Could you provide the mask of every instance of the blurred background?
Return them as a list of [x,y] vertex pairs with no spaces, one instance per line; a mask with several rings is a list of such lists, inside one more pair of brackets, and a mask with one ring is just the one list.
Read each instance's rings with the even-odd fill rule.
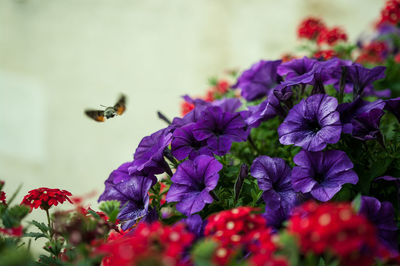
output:
[[[323,17],[328,26],[340,25],[347,31],[350,40],[355,40],[370,28],[383,4],[383,0],[208,0],[198,1],[174,0],[0,0],[0,179],[6,181],[6,191],[9,195],[19,184],[23,183],[22,191],[17,198],[18,203],[28,190],[43,186],[69,190],[75,195],[82,195],[95,190],[100,194],[104,188],[103,183],[111,171],[123,163],[130,160],[140,140],[146,136],[166,125],[155,116],[158,109],[171,118],[178,115],[182,94],[203,95],[208,86],[207,79],[211,76],[220,75],[227,69],[244,69],[260,59],[276,59],[286,52],[291,51],[299,44],[296,39],[296,28],[301,19],[310,15]],[[127,111],[124,115],[102,123],[97,123],[84,116],[84,108],[98,108],[102,105],[112,106],[123,91],[128,97]],[[90,201],[95,204],[97,196]]]

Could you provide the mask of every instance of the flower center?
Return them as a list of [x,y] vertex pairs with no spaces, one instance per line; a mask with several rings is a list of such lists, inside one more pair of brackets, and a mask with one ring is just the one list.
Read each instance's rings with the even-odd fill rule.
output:
[[315,173],[314,177],[313,178],[316,182],[320,184],[322,182],[323,182],[325,177],[324,176],[322,173]]
[[318,132],[321,128],[321,127],[317,120],[312,120],[308,122],[307,125],[308,127],[314,134]]

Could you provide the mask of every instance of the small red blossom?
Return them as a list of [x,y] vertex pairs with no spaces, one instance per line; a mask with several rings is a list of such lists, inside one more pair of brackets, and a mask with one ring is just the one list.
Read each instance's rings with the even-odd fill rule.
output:
[[[162,194],[165,190],[167,187],[164,183],[160,182],[160,190],[159,194]],[[166,199],[166,194],[163,194],[160,201],[160,205],[161,207],[164,203],[165,205]],[[150,201],[148,202],[152,203],[152,196],[155,194],[151,192],[149,193],[150,197]]]
[[7,204],[6,201],[6,193],[4,191],[0,191],[0,203],[6,205]]
[[400,63],[400,53],[399,53],[395,55],[394,58],[394,59],[396,63]]
[[194,104],[184,101],[183,103],[182,101],[181,108],[181,115],[182,117],[186,115],[188,113],[194,109]]
[[323,23],[321,19],[312,17],[310,17],[303,20],[298,27],[297,32],[298,37],[311,40],[315,40],[323,29],[325,28],[325,24]]
[[389,23],[395,25],[397,25],[400,21],[400,0],[390,0],[386,2],[385,6],[381,11],[381,17],[379,25],[380,24],[385,23]]
[[205,96],[204,99],[206,102],[213,102],[215,99],[213,90],[212,89],[207,91]]
[[339,27],[334,27],[330,29],[326,28],[325,28],[321,31],[317,39],[317,43],[320,45],[323,44],[327,44],[330,46],[332,46],[336,44],[340,41],[347,41],[347,35],[344,31],[344,30]]
[[386,43],[382,41],[374,41],[363,47],[359,56],[356,61],[360,63],[372,63],[376,64],[381,63],[383,62],[388,51],[388,47]]
[[15,237],[21,237],[23,234],[23,228],[20,224],[20,226],[12,228],[0,228],[0,232],[7,235]]
[[163,226],[159,221],[152,224],[140,223],[135,230],[127,234],[109,237],[108,241],[97,249],[96,253],[106,255],[102,263],[106,266],[116,265],[120,266],[127,265],[146,265],[146,263],[152,265],[189,265],[189,261],[183,260],[183,253],[187,247],[191,244],[194,238],[193,234],[187,232],[183,224],[178,224],[174,226]]
[[336,52],[334,50],[330,49],[326,50],[320,50],[314,53],[314,58],[325,60],[328,60],[338,56]]
[[60,203],[64,203],[67,199],[71,204],[72,202],[69,198],[72,194],[65,190],[45,188],[43,187],[29,191],[27,195],[23,199],[21,203],[28,206],[32,209],[36,209],[40,207],[41,209],[48,210],[52,205],[56,206]]
[[225,94],[228,90],[230,86],[229,82],[225,80],[219,80],[216,86],[214,87],[215,91],[219,93],[220,94]]
[[281,56],[282,63],[283,62],[288,62],[292,60],[297,58],[295,55],[288,53],[284,54]]
[[313,252],[317,254],[321,254],[328,251],[331,252],[344,260],[350,257],[357,257],[365,259],[365,256],[361,256],[360,249],[376,250],[378,243],[375,228],[370,224],[366,218],[355,213],[350,204],[346,203],[326,203],[319,205],[314,202],[308,202],[297,209],[289,221],[289,232],[294,235],[299,239],[301,248],[304,253]]
[[251,252],[252,256],[252,260],[257,261],[262,259],[265,263],[274,261],[273,253],[276,249],[276,246],[272,240],[272,234],[270,229],[266,227],[266,221],[260,214],[256,214],[257,209],[249,207],[241,207],[230,210],[223,211],[213,215],[208,218],[208,223],[205,229],[205,236],[212,239],[218,243],[218,247],[213,254],[213,260],[216,265],[226,265],[234,256],[238,250],[245,249]]

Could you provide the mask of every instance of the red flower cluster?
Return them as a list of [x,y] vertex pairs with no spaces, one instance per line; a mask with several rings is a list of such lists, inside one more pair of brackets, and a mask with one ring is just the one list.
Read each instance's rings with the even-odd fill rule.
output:
[[342,29],[338,27],[334,27],[330,29],[326,28],[322,29],[319,35],[318,34],[317,42],[319,45],[323,44],[327,44],[330,46],[332,46],[336,44],[340,41],[345,41],[347,40],[347,36],[343,29]]
[[[160,189],[159,193],[160,195],[167,189],[167,185],[166,185],[162,182],[160,182]],[[166,201],[166,193],[164,193],[161,198],[160,201],[160,206],[164,205]],[[150,200],[150,204],[151,204],[153,199],[151,198],[155,195],[153,194],[155,193],[149,192]]]
[[374,41],[363,47],[359,56],[356,61],[360,63],[373,63],[375,64],[384,62],[385,57],[386,52],[387,54],[388,48],[387,44],[383,41]]
[[[339,27],[327,28],[321,19],[315,18],[310,16],[301,22],[298,28],[297,34],[299,38],[301,38],[316,41],[318,45],[327,44],[331,47],[340,41],[346,41],[347,37],[346,33]],[[335,56],[330,53],[329,55]],[[323,55],[328,55],[327,53]]]
[[27,195],[23,199],[21,203],[22,204],[29,206],[32,210],[33,208],[37,209],[39,206],[41,209],[48,210],[52,205],[57,206],[59,202],[62,204],[66,199],[71,203],[73,202],[69,198],[72,194],[65,190],[45,188],[43,187],[29,191]]
[[396,25],[400,22],[400,0],[388,0],[385,5],[385,6],[381,11],[381,16],[379,24],[386,23],[388,23]]
[[194,109],[194,104],[184,101],[183,103],[182,101],[181,108],[181,116],[184,116],[188,113]]
[[180,224],[173,226],[163,226],[159,221],[152,224],[140,223],[135,230],[120,236],[113,236],[109,241],[98,248],[96,253],[101,254],[107,254],[103,261],[103,265],[107,266],[142,265],[190,265],[189,261],[184,261],[182,255],[185,249],[192,243],[194,236],[186,230],[184,225]]
[[276,259],[271,256],[276,249],[275,245],[272,241],[271,233],[270,229],[266,227],[266,221],[261,215],[253,213],[257,210],[249,207],[240,207],[231,210],[223,211],[213,215],[208,218],[208,223],[205,229],[205,236],[214,240],[219,244],[218,248],[215,250],[213,259],[216,264],[221,265],[226,265],[236,254],[240,250],[251,252],[253,256],[251,260],[255,265],[261,265],[256,262],[262,261],[265,262],[272,262]]
[[5,204],[7,204],[6,201],[6,193],[4,191],[0,191],[0,203],[7,205]]
[[315,40],[323,29],[325,28],[325,24],[320,19],[312,17],[311,17],[304,19],[300,24],[297,31],[297,33],[298,37],[311,40]]
[[20,224],[20,226],[12,228],[0,228],[0,232],[7,235],[15,237],[21,237],[23,234],[23,228]]
[[369,223],[367,219],[362,216],[355,213],[350,204],[346,203],[326,203],[319,205],[314,202],[307,202],[296,210],[294,214],[289,221],[289,231],[299,239],[301,248],[303,252],[313,252],[317,254],[321,254],[327,251],[331,252],[344,260],[351,257],[356,258],[365,259],[367,256],[361,256],[361,248],[368,250],[374,250],[377,246],[377,238],[375,228]]
[[321,50],[317,51],[314,55],[314,58],[326,60],[332,59],[333,57],[337,57],[337,53],[333,50],[329,49],[327,50]]

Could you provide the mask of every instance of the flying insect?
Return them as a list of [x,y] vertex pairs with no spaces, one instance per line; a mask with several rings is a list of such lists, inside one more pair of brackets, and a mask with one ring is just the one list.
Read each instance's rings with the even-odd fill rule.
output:
[[125,95],[121,95],[119,99],[115,105],[111,107],[104,106],[102,106],[106,108],[103,110],[85,109],[85,114],[90,118],[98,122],[103,122],[107,119],[113,118],[113,117],[122,115],[125,112],[126,108],[126,97]]

